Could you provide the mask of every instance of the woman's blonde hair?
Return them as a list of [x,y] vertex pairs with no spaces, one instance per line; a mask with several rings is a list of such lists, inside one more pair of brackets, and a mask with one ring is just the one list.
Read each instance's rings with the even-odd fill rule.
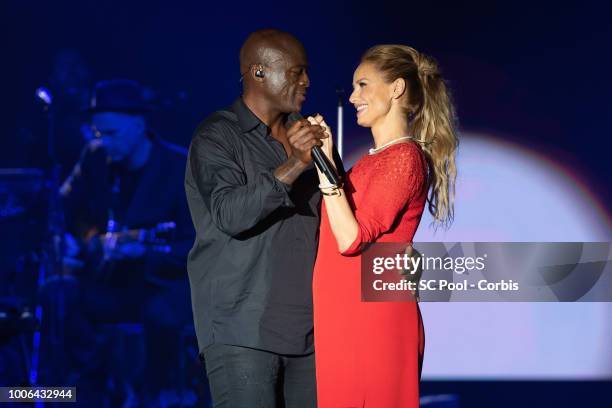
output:
[[386,81],[390,83],[401,77],[405,80],[408,93],[407,103],[405,107],[407,119],[414,136],[421,145],[429,163],[429,184],[428,207],[437,225],[449,226],[454,216],[455,181],[457,173],[455,159],[458,142],[456,131],[456,116],[450,93],[435,61],[430,57],[420,53],[413,48],[402,45],[377,45],[367,50],[362,58],[362,62],[372,63],[383,75]]

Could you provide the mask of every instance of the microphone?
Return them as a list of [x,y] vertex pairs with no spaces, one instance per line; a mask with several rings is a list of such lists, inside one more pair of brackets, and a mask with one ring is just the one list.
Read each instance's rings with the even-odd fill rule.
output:
[[[328,181],[332,184],[339,185],[340,181],[338,176],[334,168],[324,153],[319,146],[314,146],[312,149],[311,154],[314,162],[318,169],[327,177]],[[288,123],[292,123],[302,119],[303,118],[301,114],[297,112],[294,112],[289,115],[288,119]]]

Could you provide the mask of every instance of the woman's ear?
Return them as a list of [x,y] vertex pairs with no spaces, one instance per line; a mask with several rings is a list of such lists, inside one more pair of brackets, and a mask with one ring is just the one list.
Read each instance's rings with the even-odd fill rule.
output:
[[406,90],[406,83],[404,79],[403,78],[399,78],[394,81],[392,85],[393,89],[393,93],[392,95],[394,99],[398,99],[403,96]]

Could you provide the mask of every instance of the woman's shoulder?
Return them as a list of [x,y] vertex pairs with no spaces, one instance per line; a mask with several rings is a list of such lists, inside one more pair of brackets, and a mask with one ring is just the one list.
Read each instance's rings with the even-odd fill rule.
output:
[[404,143],[399,143],[392,145],[381,151],[372,155],[368,155],[370,163],[372,167],[384,170],[387,169],[393,169],[396,171],[404,171],[411,168],[422,167],[425,163],[423,151],[417,142],[408,142]]
[[384,156],[388,155],[392,153],[399,154],[410,154],[419,155],[422,151],[421,147],[418,142],[414,141],[405,141],[391,145],[380,152],[379,155]]
[[414,142],[398,143],[374,154],[367,154],[359,160],[347,174],[347,178],[358,183],[368,183],[374,180],[383,181],[386,183],[403,183],[415,177],[419,179],[426,177],[427,171],[427,162],[420,146]]

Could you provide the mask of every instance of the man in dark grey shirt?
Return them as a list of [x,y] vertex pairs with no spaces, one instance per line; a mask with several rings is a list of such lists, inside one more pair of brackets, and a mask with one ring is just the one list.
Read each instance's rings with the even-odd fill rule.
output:
[[292,35],[274,30],[262,30],[249,35],[240,52],[240,65],[244,93],[230,108],[213,113],[195,131],[190,147],[185,182],[186,193],[197,236],[188,259],[188,266],[196,331],[200,349],[204,359],[215,406],[242,407],[316,407],[311,282],[317,246],[320,206],[317,175],[309,152],[325,136],[324,129],[305,120],[289,122],[289,113],[300,111],[309,85],[306,55],[302,44]]

